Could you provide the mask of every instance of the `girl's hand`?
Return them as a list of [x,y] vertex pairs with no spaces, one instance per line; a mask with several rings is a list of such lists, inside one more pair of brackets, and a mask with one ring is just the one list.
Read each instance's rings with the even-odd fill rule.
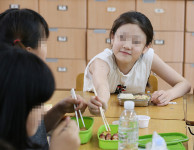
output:
[[170,95],[167,91],[161,90],[160,91],[156,91],[152,94],[151,99],[152,102],[158,106],[163,106],[168,105],[168,104],[171,100]]
[[71,120],[70,121],[70,117],[67,117],[66,119],[59,124],[53,132],[51,137],[50,150],[65,150],[63,149],[70,150],[78,150],[78,149],[80,145],[79,131],[78,126],[77,126],[75,121]]
[[75,111],[74,108],[74,104],[78,105],[77,106],[76,110],[81,110],[82,114],[84,112],[87,106],[87,104],[83,98],[79,95],[75,95],[77,96],[77,100],[72,98],[71,96],[66,98],[59,102],[59,108],[62,113],[63,111],[63,114],[67,113],[71,113]]
[[98,96],[92,96],[88,103],[88,107],[91,114],[96,115],[100,115],[100,111],[99,107],[101,107],[106,111],[108,107],[107,103],[106,103],[101,100],[100,100]]

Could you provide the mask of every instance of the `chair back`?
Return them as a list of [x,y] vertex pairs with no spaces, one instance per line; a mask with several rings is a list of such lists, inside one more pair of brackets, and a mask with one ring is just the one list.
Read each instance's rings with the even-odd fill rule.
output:
[[150,86],[148,87],[146,87],[145,93],[148,93],[148,90],[150,93],[154,93],[153,92],[158,90],[158,80],[156,76],[151,74],[150,75],[148,81],[148,82]]
[[76,91],[83,91],[84,75],[84,73],[81,73],[77,75],[76,80]]

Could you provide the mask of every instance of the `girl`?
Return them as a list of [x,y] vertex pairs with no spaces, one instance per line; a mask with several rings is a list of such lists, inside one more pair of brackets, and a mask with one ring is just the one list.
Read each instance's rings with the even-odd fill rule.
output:
[[181,96],[190,91],[190,84],[180,75],[174,70],[161,60],[158,55],[154,54],[154,51],[151,47],[150,49],[153,38],[153,28],[148,18],[144,15],[138,12],[132,11],[121,14],[114,22],[110,34],[112,49],[106,49],[102,52],[94,57],[88,64],[85,70],[84,83],[84,91],[93,91],[93,86],[95,87],[99,97],[92,97],[88,104],[89,109],[92,114],[99,114],[99,110],[98,107],[102,106],[106,111],[108,101],[110,97],[110,93],[115,93],[120,88],[125,88],[126,92],[133,93],[144,93],[151,70],[163,79],[173,87],[168,90],[164,91],[164,90],[154,92],[152,95],[151,101],[157,105],[162,106],[167,105],[169,101]]
[[[1,47],[0,58],[0,99],[0,139],[7,141],[15,148],[19,150],[30,149],[36,149],[41,150],[46,149],[44,146],[46,140],[47,139],[42,140],[43,137],[39,137],[40,143],[35,143],[31,140],[30,136],[36,136],[35,134],[41,121],[41,104],[47,101],[52,95],[54,91],[55,87],[54,79],[52,74],[50,70],[46,64],[39,58],[35,55],[19,48],[7,47],[3,49]],[[65,147],[70,150],[70,149],[74,150],[78,149],[80,143],[78,133],[79,135],[79,131],[75,122],[76,121],[70,121],[68,117],[68,119],[61,123],[59,125],[53,132],[50,146],[50,150],[61,150]],[[74,134],[73,134],[67,130],[74,131]],[[46,138],[46,131],[44,137]],[[44,133],[40,134],[43,135]]]
[[[3,47],[2,45],[6,45],[15,47],[19,47],[38,56],[39,57],[43,60],[45,60],[47,51],[47,46],[46,41],[49,35],[48,25],[47,24],[43,17],[34,11],[33,10],[25,9],[10,9],[0,14],[0,45]],[[39,144],[40,140],[38,139],[37,141],[37,137],[41,137],[41,133],[45,131],[48,132],[54,128],[63,117],[65,113],[69,113],[74,112],[74,108],[73,105],[76,104],[79,106],[75,110],[82,109],[80,110],[84,111],[87,105],[83,99],[83,98],[78,95],[78,97],[77,95],[78,100],[72,99],[71,96],[66,98],[62,100],[57,104],[49,111],[47,113],[44,117],[44,120],[42,121],[37,133],[39,135],[33,136],[34,143],[35,142]],[[48,149],[48,143],[44,143],[44,147]],[[43,139],[45,139],[44,136]]]

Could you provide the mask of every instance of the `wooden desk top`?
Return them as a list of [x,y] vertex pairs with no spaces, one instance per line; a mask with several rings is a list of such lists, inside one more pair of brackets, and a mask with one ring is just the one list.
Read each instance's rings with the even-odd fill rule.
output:
[[[153,134],[154,130],[155,131],[158,133],[176,132],[180,132],[181,133],[186,134],[185,124],[184,121],[176,120],[163,120],[151,119],[149,123],[149,124],[148,128],[140,129],[139,130],[139,135]],[[97,133],[100,126],[103,125],[103,122],[101,117],[94,117],[94,121],[93,132],[92,138],[91,138],[90,142],[89,142],[85,144],[80,146],[79,150],[100,150],[99,145],[98,147],[98,142]],[[107,118],[109,124],[112,124],[112,122],[119,119],[120,118]]]
[[[155,119],[172,119],[183,120],[184,118],[183,104],[183,100],[182,98],[178,98],[173,101],[178,103],[176,104],[170,104],[166,106],[162,107],[155,106],[141,107],[135,107],[135,110],[138,115],[147,115]],[[117,95],[111,95],[111,97],[108,104],[108,109],[105,114],[107,118],[108,117],[120,117],[120,115],[124,109],[122,105],[121,107],[118,102]],[[49,101],[47,101],[47,104],[52,104],[54,105],[59,101],[68,96],[70,96],[70,91],[55,91],[55,92]],[[78,91],[76,91],[76,94],[78,94],[82,96],[85,100],[89,100],[91,96],[94,96],[94,93]],[[94,116],[92,115],[91,115],[88,109],[87,108],[83,115],[86,116]]]

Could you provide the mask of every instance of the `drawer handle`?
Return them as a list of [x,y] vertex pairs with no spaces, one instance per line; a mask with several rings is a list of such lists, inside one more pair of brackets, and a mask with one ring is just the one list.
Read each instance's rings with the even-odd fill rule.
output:
[[106,38],[105,41],[105,43],[110,44],[111,40],[110,42],[110,38]]
[[57,10],[62,11],[67,11],[68,10],[68,6],[64,5],[58,5],[57,8]]
[[19,4],[10,4],[9,7],[11,9],[18,8],[19,10],[20,6]]
[[193,35],[191,36],[194,36],[194,32],[190,33]]
[[58,67],[57,71],[58,69],[58,72],[67,72],[67,68],[65,67]]
[[156,12],[154,13],[164,13],[164,9],[160,8],[156,8],[154,11]]
[[164,40],[154,40],[154,44],[157,45],[164,45]]
[[157,1],[155,0],[143,0],[144,3],[155,3]]
[[56,58],[46,58],[46,62],[58,62],[58,59]]
[[194,64],[191,64],[191,67],[194,67]]
[[107,12],[115,12],[116,10],[116,8],[114,7],[107,7]]
[[67,42],[67,37],[65,36],[58,36],[57,39],[57,41],[62,42]]

